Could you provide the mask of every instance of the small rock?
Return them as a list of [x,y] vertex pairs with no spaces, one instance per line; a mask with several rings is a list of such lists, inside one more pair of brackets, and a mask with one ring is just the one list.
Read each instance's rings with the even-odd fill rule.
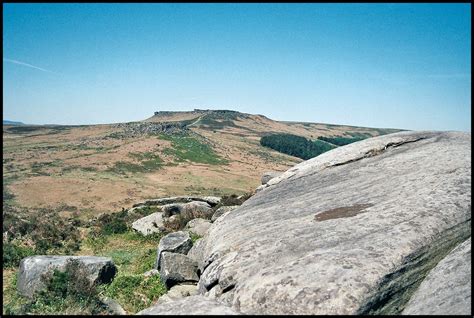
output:
[[192,241],[188,232],[184,231],[177,231],[179,232],[174,232],[167,235],[162,238],[159,243],[157,253],[157,260],[154,268],[160,270],[160,263],[161,257],[163,252],[170,252],[183,254],[187,254],[190,249],[191,249],[192,245]]
[[154,276],[159,274],[159,271],[156,269],[152,269],[148,271],[143,274],[144,277],[149,277]]
[[132,228],[137,231],[143,234],[144,235],[149,235],[149,234],[162,232],[164,231],[163,218],[163,213],[159,212],[156,212],[137,220],[132,223]]
[[118,302],[111,298],[105,297],[103,298],[101,298],[102,303],[106,306],[110,314],[115,315],[127,315],[127,313]]
[[186,282],[197,282],[199,279],[197,275],[198,264],[190,258],[185,255],[176,253],[166,252],[161,253],[160,270],[160,275],[162,280],[168,288],[170,288],[175,285],[179,283]]
[[190,220],[186,225],[185,229],[196,234],[200,236],[204,236],[211,225],[211,222],[208,220],[200,218],[195,218],[197,219]]
[[277,177],[282,174],[282,172],[272,171],[268,171],[263,174],[261,178],[261,184],[263,185],[267,184],[270,180],[276,177]]
[[197,285],[185,284],[180,284],[172,287],[168,292],[168,293],[160,297],[156,303],[157,304],[174,301],[182,298],[197,295],[198,291],[197,289]]

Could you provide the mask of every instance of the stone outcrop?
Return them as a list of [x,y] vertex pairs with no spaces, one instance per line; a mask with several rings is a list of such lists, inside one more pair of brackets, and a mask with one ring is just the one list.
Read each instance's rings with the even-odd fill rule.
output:
[[221,197],[206,196],[202,197],[198,196],[176,196],[172,197],[168,197],[156,199],[152,199],[141,202],[133,205],[133,207],[143,206],[156,206],[169,204],[176,203],[188,203],[194,201],[200,201],[208,203],[211,206],[215,206],[221,201]]
[[218,218],[226,213],[231,211],[240,206],[236,205],[234,206],[223,206],[217,209],[214,213],[211,218],[211,221],[214,222]]
[[263,174],[261,178],[261,184],[263,185],[267,184],[270,180],[281,175],[282,173],[283,172],[272,171],[268,171]]
[[30,256],[21,260],[19,268],[17,287],[20,294],[31,298],[36,292],[46,287],[42,279],[43,275],[50,273],[54,270],[64,271],[68,260],[77,260],[84,264],[88,273],[87,279],[93,284],[110,283],[117,272],[117,269],[111,258],[106,257],[86,256]]
[[[281,175],[268,181],[265,187],[239,207],[239,213],[230,213],[219,219],[188,254],[198,262],[200,274],[198,286],[201,296],[194,296],[171,302],[145,312],[162,313],[197,313],[196,308],[209,305],[208,311],[225,303],[235,311],[245,314],[397,314],[401,313],[428,273],[456,246],[470,237],[471,201],[471,133],[447,132],[402,132],[368,139],[332,150],[297,165]],[[214,298],[219,304],[210,305]]]
[[212,216],[213,212],[212,208],[208,203],[200,201],[194,201],[187,203],[175,203],[167,204],[162,206],[163,217],[170,217],[174,215],[185,214],[196,217],[204,216],[209,218]]
[[191,220],[186,224],[185,229],[189,231],[200,236],[204,236],[210,227],[212,223],[208,220],[200,218],[196,218],[196,219]]
[[184,231],[177,231],[179,232],[174,232],[167,235],[162,238],[159,243],[157,251],[157,260],[155,264],[155,269],[160,270],[160,265],[161,257],[163,252],[170,252],[174,253],[187,254],[190,249],[191,249],[192,245],[192,241],[190,236],[188,232]]
[[161,253],[160,268],[160,275],[161,279],[165,284],[169,288],[175,285],[180,283],[191,282],[197,282],[199,279],[197,275],[197,263],[190,258],[185,255],[176,253],[166,252]]
[[471,238],[459,245],[431,270],[418,289],[407,304],[402,314],[411,315],[471,315]]
[[137,313],[137,315],[209,315],[236,315],[240,313],[227,306],[216,301],[200,295],[196,295],[194,296],[186,297],[178,300],[159,304],[153,306]]
[[163,212],[156,212],[144,217],[137,220],[132,223],[132,228],[136,231],[140,232],[144,235],[148,235],[150,234],[164,232],[165,230],[163,222]]

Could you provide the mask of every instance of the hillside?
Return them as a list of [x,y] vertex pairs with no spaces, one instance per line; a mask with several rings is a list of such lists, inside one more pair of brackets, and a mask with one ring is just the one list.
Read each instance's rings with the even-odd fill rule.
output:
[[22,122],[17,121],[3,120],[3,121],[3,125],[26,125]]
[[255,115],[226,110],[195,110],[184,112],[156,112],[154,116],[139,122],[102,125],[62,126],[3,126],[3,146],[4,200],[7,204],[32,210],[43,208],[57,210],[66,216],[76,212],[85,217],[129,208],[135,201],[162,196],[188,194],[218,195],[227,194],[240,194],[250,191],[259,185],[259,178],[264,171],[271,170],[283,171],[301,161],[301,159],[276,152],[259,144],[261,136],[272,133],[289,133],[315,140],[318,136],[375,136],[399,130],[332,125],[315,123],[280,122],[272,120],[262,115]]

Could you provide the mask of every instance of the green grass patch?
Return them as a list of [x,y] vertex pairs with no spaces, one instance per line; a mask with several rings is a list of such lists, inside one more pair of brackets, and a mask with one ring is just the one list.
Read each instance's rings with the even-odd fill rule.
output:
[[173,156],[177,162],[188,161],[197,163],[210,164],[212,165],[227,164],[228,161],[218,156],[209,145],[200,141],[196,138],[190,136],[180,135],[166,135],[162,134],[159,138],[165,140],[171,141],[172,147],[164,150],[163,153]]
[[104,288],[104,294],[109,297],[114,299],[119,302],[128,313],[135,313],[148,307],[161,296],[167,292],[165,285],[161,281],[159,275],[152,276],[147,278],[142,275],[123,275],[115,278],[112,283]]

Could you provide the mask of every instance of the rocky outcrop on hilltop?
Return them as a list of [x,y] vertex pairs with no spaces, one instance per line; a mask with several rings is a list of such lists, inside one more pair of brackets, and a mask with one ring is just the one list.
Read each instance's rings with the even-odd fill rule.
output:
[[[203,239],[197,241],[187,255],[197,263],[199,276],[198,289],[199,295],[157,305],[145,310],[140,314],[167,314],[199,313],[203,307],[208,312],[214,310],[229,313],[258,314],[398,314],[411,307],[410,300],[415,303],[417,290],[424,295],[422,283],[426,277],[446,268],[442,261],[454,265],[446,255],[464,253],[453,249],[471,236],[471,138],[469,133],[447,132],[403,132],[369,139],[335,149],[297,165],[280,176],[273,178],[256,194],[235,210],[216,220],[211,226]],[[452,295],[461,295],[470,301],[470,297],[458,283],[451,287],[459,290]],[[467,277],[455,270],[460,279],[465,281]],[[422,309],[419,313],[439,312]],[[464,307],[464,302],[454,302]]]
[[163,122],[159,123],[153,122],[130,122],[128,123],[121,123],[113,125],[114,128],[120,128],[120,131],[108,135],[109,138],[132,138],[139,137],[145,135],[156,135],[161,133],[168,134],[173,134],[187,132],[188,130],[186,122]]

